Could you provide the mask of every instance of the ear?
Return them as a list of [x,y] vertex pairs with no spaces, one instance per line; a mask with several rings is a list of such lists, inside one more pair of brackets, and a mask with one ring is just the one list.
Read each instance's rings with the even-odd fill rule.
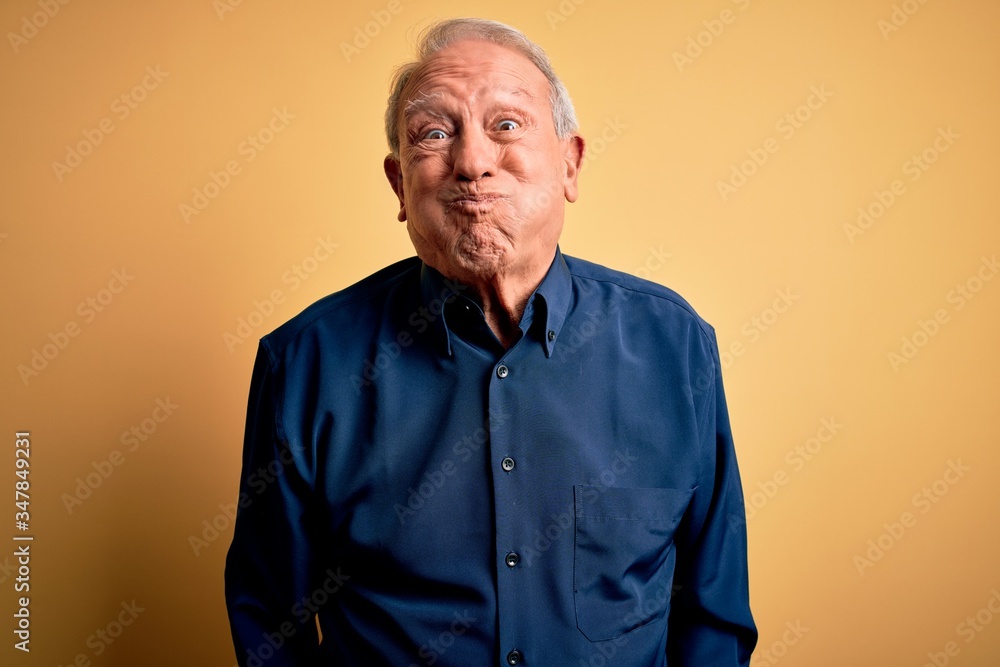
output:
[[564,158],[566,167],[566,171],[564,179],[564,191],[565,197],[568,202],[575,202],[578,197],[578,176],[583,163],[585,152],[585,140],[579,135],[575,134],[565,140],[565,147]]
[[401,222],[406,221],[406,215],[403,184],[403,179],[401,166],[398,160],[390,154],[384,158],[384,171],[387,178],[400,203],[400,208],[397,214],[397,219]]

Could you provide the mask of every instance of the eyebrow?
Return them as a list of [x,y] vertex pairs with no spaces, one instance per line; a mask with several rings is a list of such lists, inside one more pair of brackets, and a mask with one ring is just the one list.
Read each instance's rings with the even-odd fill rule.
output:
[[523,87],[516,87],[518,88],[508,89],[505,91],[514,96],[524,96],[534,101],[535,97],[530,91]]
[[432,104],[443,97],[442,92],[430,93],[432,94],[423,93],[419,93],[419,97],[412,98],[406,102],[403,113],[404,120],[408,119],[422,111],[426,111],[434,115],[440,115],[426,109]]
[[[403,112],[403,117],[404,121],[408,120],[419,113],[424,112],[436,116],[442,116],[444,115],[429,108],[436,102],[443,98],[443,93],[439,92],[430,93],[422,93],[406,102]],[[521,87],[506,89],[502,91],[516,97],[523,96],[531,100],[535,100],[535,96],[525,88]]]

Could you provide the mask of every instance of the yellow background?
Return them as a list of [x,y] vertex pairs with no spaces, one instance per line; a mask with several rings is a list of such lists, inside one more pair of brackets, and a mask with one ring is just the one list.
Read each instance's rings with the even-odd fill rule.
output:
[[[516,25],[547,50],[574,99],[591,154],[561,242],[564,252],[644,275],[678,290],[717,328],[720,347],[738,350],[725,365],[725,379],[748,504],[752,604],[761,634],[753,665],[924,665],[930,653],[959,667],[996,666],[1000,651],[1000,621],[986,606],[1000,585],[997,401],[1000,282],[986,263],[1000,251],[998,205],[1000,6],[991,0],[796,2],[792,0],[685,0],[681,2],[376,0],[357,3],[233,1],[142,2],[73,0],[47,18],[38,0],[5,0],[0,7],[2,89],[0,195],[2,433],[0,531],[0,660],[6,665],[68,665],[81,653],[97,665],[233,665],[223,598],[222,565],[232,530],[220,507],[236,499],[245,403],[256,340],[314,300],[412,252],[380,165],[386,150],[381,121],[390,70],[410,55],[416,32],[434,18],[478,14]],[[13,650],[14,431],[31,430],[32,652]],[[232,160],[240,171],[188,222],[179,210]],[[63,498],[117,450],[121,464],[70,513]],[[133,600],[144,610],[112,645],[87,640]],[[282,299],[241,344],[223,340],[276,289]],[[276,110],[294,116],[252,160],[244,142],[271,123]],[[69,173],[52,166],[89,134],[101,142]],[[859,235],[845,231],[880,195],[892,204]],[[65,344],[36,376],[18,372],[55,337]],[[120,437],[143,421],[152,434],[131,452]],[[913,359],[892,363],[905,338],[920,344]],[[736,168],[750,174],[734,192],[719,193]],[[323,262],[314,258],[319,238],[338,246]],[[299,285],[287,277],[297,264],[313,270]],[[959,284],[978,290],[970,301],[949,295]],[[932,165],[914,173],[910,159],[925,152]],[[178,406],[156,423],[157,399]],[[889,548],[866,566],[871,541]],[[142,99],[123,117],[122,95]],[[770,312],[781,290],[792,305]],[[85,305],[88,298],[107,301],[99,313]],[[795,447],[812,447],[810,460],[796,458]],[[980,631],[962,624],[980,612]],[[73,321],[77,336],[58,336]]]

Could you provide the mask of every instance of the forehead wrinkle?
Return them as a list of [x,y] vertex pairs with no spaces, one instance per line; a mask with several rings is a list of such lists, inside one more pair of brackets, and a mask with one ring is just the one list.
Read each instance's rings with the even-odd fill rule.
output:
[[[425,98],[443,97],[442,91],[434,89],[443,88],[443,94],[472,90],[468,95],[455,95],[463,101],[473,101],[484,91],[502,91],[516,97],[520,95],[534,102],[539,98],[530,91],[536,87],[548,89],[549,85],[543,74],[526,57],[502,47],[499,55],[469,58],[456,53],[453,45],[435,54],[422,63],[413,73],[407,88],[414,93],[404,107],[404,118],[412,115],[411,108],[415,111],[421,108],[420,102]],[[429,93],[420,90],[429,84],[435,92]]]
[[[433,106],[439,102],[445,102],[446,94],[441,91],[429,93],[421,91],[414,97],[406,102],[403,114],[404,118],[408,119],[421,112],[425,112],[429,114],[438,116],[443,115],[434,110]],[[496,92],[502,95],[509,95],[515,98],[522,97],[534,102],[538,98],[524,87],[495,87],[485,84],[467,96],[461,99],[462,102],[477,103],[484,93]],[[496,100],[490,106],[503,105],[503,100]]]

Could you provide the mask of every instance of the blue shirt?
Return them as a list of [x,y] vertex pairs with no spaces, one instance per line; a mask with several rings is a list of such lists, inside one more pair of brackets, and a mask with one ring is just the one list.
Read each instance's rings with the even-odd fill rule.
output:
[[723,391],[715,333],[680,296],[663,286],[560,254],[557,249],[551,268],[526,305],[517,342],[506,350],[492,332],[470,290],[411,257],[317,302],[261,340],[251,383],[238,514],[226,565],[226,600],[240,665],[460,666],[519,665],[547,667],[723,667],[747,665],[758,635],[749,609],[744,504]]

